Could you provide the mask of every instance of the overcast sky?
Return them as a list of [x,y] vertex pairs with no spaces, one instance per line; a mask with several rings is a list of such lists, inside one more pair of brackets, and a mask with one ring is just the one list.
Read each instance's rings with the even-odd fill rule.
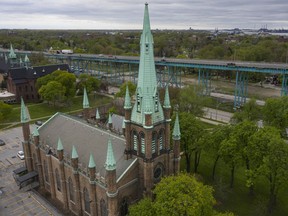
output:
[[[142,29],[145,1],[133,0],[0,0],[0,29],[4,28],[50,29]],[[173,0],[152,0],[149,2],[149,10],[151,26],[152,29],[186,29],[190,28],[197,29],[205,29],[244,28],[257,29],[266,26],[270,29],[279,28],[283,28],[288,29],[288,0]]]

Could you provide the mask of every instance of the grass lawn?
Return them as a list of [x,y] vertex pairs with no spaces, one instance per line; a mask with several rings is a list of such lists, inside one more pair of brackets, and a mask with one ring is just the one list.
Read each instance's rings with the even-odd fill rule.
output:
[[[28,108],[32,121],[31,122],[41,119],[41,120],[45,120],[56,113],[56,112],[71,113],[79,111],[81,111],[83,106],[82,104],[83,100],[83,96],[78,96],[74,98],[73,98],[70,105],[68,106],[54,107],[53,105],[49,105],[46,103],[30,104],[26,104]],[[112,101],[112,99],[108,97],[99,95],[89,95],[90,108],[91,107],[97,107],[101,105],[106,104]],[[11,123],[11,125],[16,123],[20,123],[20,104],[16,105],[13,105],[13,109],[12,111],[6,119],[1,122],[2,123]],[[6,124],[0,124],[0,129],[9,126]]]
[[[199,168],[199,174],[202,176],[204,183],[213,186],[214,190],[215,190],[214,194],[217,201],[216,209],[223,212],[228,211],[232,212],[236,215],[241,216],[262,216],[267,215],[267,206],[269,195],[269,187],[267,179],[263,178],[258,179],[255,185],[255,192],[254,196],[249,196],[249,189],[245,185],[246,178],[245,175],[245,171],[243,167],[237,167],[235,171],[234,188],[230,189],[230,170],[228,166],[220,159],[217,166],[216,173],[214,182],[212,179],[212,171],[214,160],[214,156],[205,152],[202,152],[201,157]],[[288,216],[288,200],[287,202],[288,194],[288,186],[286,184],[279,192],[276,209],[270,216]],[[181,169],[185,171],[185,159],[183,154],[181,162]],[[193,169],[193,158],[191,168]]]

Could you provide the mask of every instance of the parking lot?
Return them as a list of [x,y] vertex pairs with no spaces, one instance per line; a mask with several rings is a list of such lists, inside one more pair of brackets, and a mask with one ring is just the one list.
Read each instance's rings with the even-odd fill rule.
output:
[[[16,156],[18,151],[22,150],[22,139],[23,139],[21,126],[20,128],[9,129],[11,130],[0,131],[0,139],[4,140],[6,144],[4,146],[0,146],[0,215],[18,216],[39,215],[62,215],[44,199],[35,192],[33,191],[21,191],[17,185],[13,177],[13,170],[25,165],[24,164],[24,160],[21,160]],[[32,126],[30,130],[33,130]]]

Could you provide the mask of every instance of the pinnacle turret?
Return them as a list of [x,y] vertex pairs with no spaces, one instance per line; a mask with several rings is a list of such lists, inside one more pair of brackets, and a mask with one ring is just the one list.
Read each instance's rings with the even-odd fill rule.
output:
[[170,101],[169,93],[168,86],[169,85],[166,85],[165,92],[165,94],[163,106],[165,108],[171,108]]
[[24,103],[24,101],[22,97],[21,98],[21,123],[25,123],[29,121],[29,116],[27,108]]
[[8,57],[11,59],[16,59],[17,57],[14,51],[12,44],[10,44],[10,51]]
[[73,146],[72,150],[72,154],[71,158],[74,159],[78,158],[78,154],[76,149],[74,145]]
[[36,137],[34,136],[39,136],[38,128],[36,126],[33,132],[33,136]]
[[105,165],[106,170],[115,170],[116,168],[116,162],[114,156],[112,144],[111,142],[111,138],[109,137],[108,143],[107,154]]
[[96,167],[94,159],[92,154],[90,154],[89,163],[88,168],[95,168]]
[[[62,143],[61,139],[60,138],[59,136],[57,147],[57,151],[60,151],[64,149]],[[72,152],[72,156],[73,158],[73,154]],[[77,152],[76,151],[76,153],[77,153]]]
[[87,87],[84,87],[83,102],[83,109],[88,108],[89,108],[89,102],[87,93],[86,88]]
[[126,87],[126,92],[125,96],[124,109],[131,109],[132,108],[131,103],[130,95],[129,92],[129,88],[127,84]]
[[181,136],[179,122],[178,112],[176,115],[176,117],[175,121],[172,135],[174,141],[175,140],[180,140]]

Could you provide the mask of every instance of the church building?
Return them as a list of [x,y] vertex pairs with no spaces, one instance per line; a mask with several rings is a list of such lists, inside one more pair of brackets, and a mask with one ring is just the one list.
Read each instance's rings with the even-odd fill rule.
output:
[[49,197],[53,202],[61,203],[65,212],[77,215],[107,216],[126,215],[128,211],[128,206],[135,203],[145,196],[152,197],[152,190],[163,176],[174,175],[178,173],[180,168],[180,130],[178,116],[173,127],[172,140],[170,140],[170,127],[171,122],[170,113],[171,109],[168,88],[166,87],[164,102],[160,104],[156,75],[153,46],[153,37],[151,33],[148,9],[148,5],[146,2],[144,14],[143,30],[140,43],[140,58],[137,88],[135,95],[136,99],[135,104],[131,103],[129,91],[127,87],[124,104],[125,114],[123,125],[123,135],[113,132],[110,127],[104,128],[97,125],[99,117],[98,108],[96,115],[96,125],[88,123],[91,111],[86,91],[84,89],[83,106],[83,119],[61,113],[56,113],[40,127],[30,131],[28,110],[22,98],[21,107],[21,120],[24,140],[23,145],[26,167],[29,173],[33,172],[38,174],[39,192]]

